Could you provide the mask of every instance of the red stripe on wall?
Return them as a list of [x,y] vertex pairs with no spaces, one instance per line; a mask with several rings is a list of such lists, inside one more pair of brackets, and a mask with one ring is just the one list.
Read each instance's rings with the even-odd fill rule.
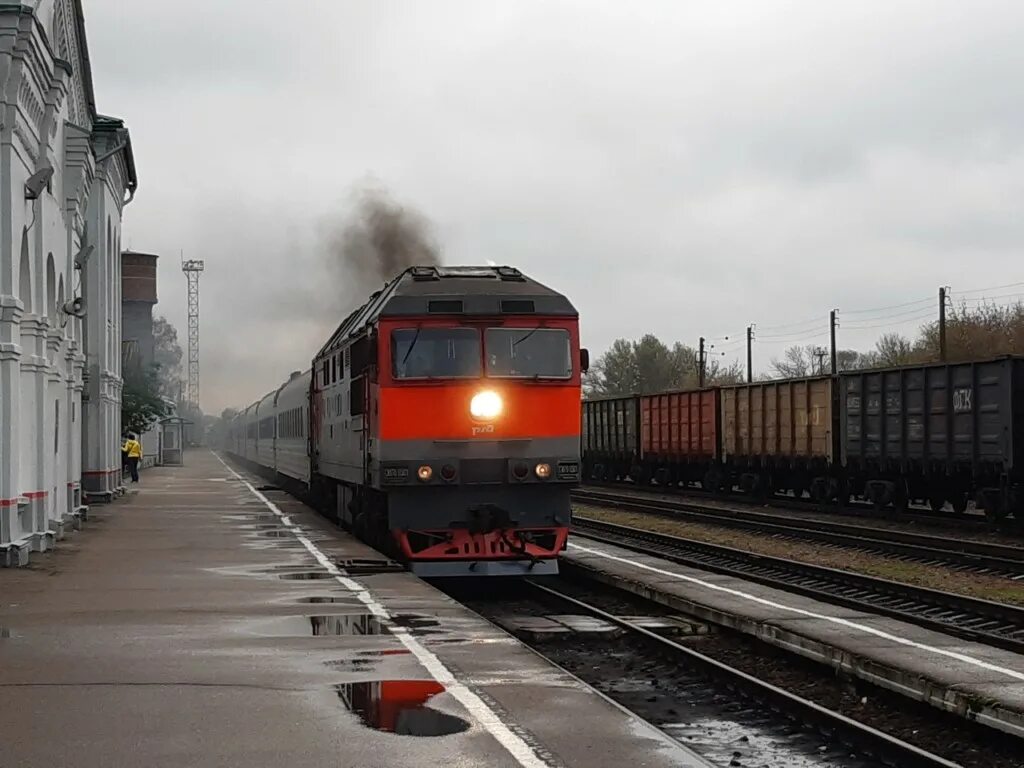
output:
[[24,497],[32,499],[33,498],[40,498],[44,497],[48,495],[48,491],[37,491],[33,492],[27,492],[23,494]]
[[4,507],[17,506],[18,502],[17,498],[12,499],[0,499],[0,507]]

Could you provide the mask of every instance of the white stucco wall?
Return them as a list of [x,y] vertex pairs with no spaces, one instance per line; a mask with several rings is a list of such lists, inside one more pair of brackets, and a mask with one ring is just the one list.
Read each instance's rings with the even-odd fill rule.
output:
[[[82,483],[108,494],[119,484],[120,344],[120,259],[107,256],[118,253],[122,210],[134,174],[127,131],[119,121],[95,113],[85,40],[81,39],[80,4],[75,0],[42,0],[38,3],[0,4],[0,563],[23,561],[28,550],[48,548],[82,505]],[[49,167],[54,174],[35,200],[26,195],[25,182],[34,172]],[[87,301],[84,321],[63,312],[62,305],[78,295]],[[95,248],[83,269],[75,269],[74,256],[84,244]],[[87,367],[89,396],[83,404]]]

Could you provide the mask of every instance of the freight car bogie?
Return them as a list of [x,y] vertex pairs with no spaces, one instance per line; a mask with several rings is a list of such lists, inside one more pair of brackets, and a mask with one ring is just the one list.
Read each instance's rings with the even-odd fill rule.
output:
[[652,484],[662,487],[670,487],[691,486],[701,483],[710,466],[710,462],[699,458],[683,456],[665,456],[657,454],[646,454],[643,461],[638,464],[639,473],[638,482],[643,485]]

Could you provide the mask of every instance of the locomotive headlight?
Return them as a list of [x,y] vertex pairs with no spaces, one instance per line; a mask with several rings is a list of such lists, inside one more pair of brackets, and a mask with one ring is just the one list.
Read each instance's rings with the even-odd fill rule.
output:
[[549,476],[550,478],[551,470],[550,464],[546,463],[538,463],[535,468],[535,472],[538,478],[543,479],[547,479]]
[[473,417],[480,420],[493,420],[502,414],[503,404],[501,397],[496,392],[489,390],[484,390],[473,396],[470,405],[470,412]]
[[418,468],[417,473],[418,479],[424,482],[427,482],[431,480],[433,475],[433,469],[428,465],[423,465]]

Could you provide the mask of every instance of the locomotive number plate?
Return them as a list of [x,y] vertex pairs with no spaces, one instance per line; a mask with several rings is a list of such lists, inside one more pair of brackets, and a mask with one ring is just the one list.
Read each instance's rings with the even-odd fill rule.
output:
[[394,467],[383,467],[383,482],[388,483],[397,483],[407,481],[409,476],[409,471],[408,467],[402,466],[398,466]]
[[557,469],[558,477],[565,479],[574,479],[578,477],[580,472],[579,463],[577,462],[559,462]]

